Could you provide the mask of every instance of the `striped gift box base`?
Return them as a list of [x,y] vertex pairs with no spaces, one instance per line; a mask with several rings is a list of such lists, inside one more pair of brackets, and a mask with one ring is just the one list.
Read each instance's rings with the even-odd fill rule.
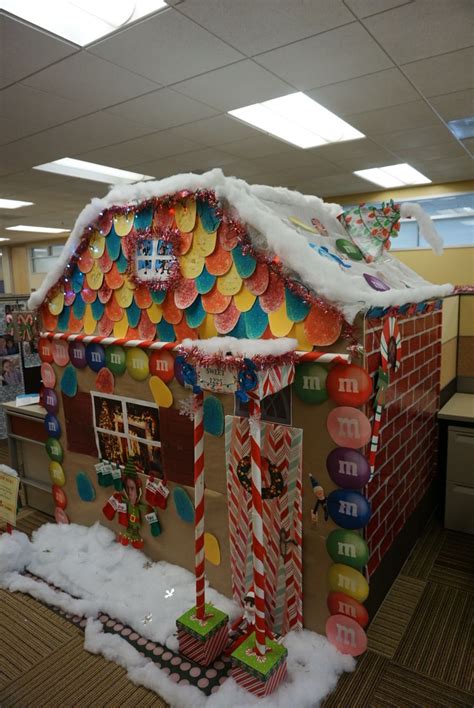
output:
[[258,697],[263,697],[272,693],[286,677],[287,667],[287,649],[282,645],[270,639],[266,639],[267,652],[262,660],[256,656],[253,651],[255,646],[255,636],[253,632],[232,654],[232,670],[231,674],[237,683]]
[[228,623],[228,615],[210,605],[205,605],[205,611],[208,621],[202,625],[195,619],[195,608],[193,608],[176,620],[178,631],[179,653],[183,655],[202,666],[208,666],[223,652],[229,638]]

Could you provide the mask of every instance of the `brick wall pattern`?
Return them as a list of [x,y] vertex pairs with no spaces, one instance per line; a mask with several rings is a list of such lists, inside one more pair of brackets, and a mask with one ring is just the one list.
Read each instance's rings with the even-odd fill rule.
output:
[[[399,372],[390,371],[390,383],[382,417],[375,475],[368,488],[368,497],[372,506],[372,516],[365,532],[370,552],[368,567],[369,577],[373,573],[427,490],[437,470],[437,425],[436,416],[439,406],[441,355],[441,309],[426,313],[398,318],[402,341],[402,357]],[[368,373],[375,378],[380,362],[380,341],[383,325],[383,319],[366,319],[365,346]],[[373,399],[368,404],[367,414],[373,422]]]

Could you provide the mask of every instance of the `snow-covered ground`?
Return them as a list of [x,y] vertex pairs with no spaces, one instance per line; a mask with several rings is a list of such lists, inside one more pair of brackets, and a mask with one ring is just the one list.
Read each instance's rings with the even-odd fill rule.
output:
[[[114,533],[97,523],[92,526],[46,524],[34,533],[31,543],[26,535],[19,532],[0,535],[0,586],[11,591],[25,592],[46,603],[89,618],[85,635],[85,647],[88,651],[101,654],[126,668],[130,679],[159,693],[174,707],[245,708],[252,706],[270,708],[314,708],[334,688],[341,672],[354,670],[355,662],[352,657],[340,654],[324,637],[307,630],[289,633],[283,640],[288,649],[288,678],[275,693],[265,699],[258,699],[241,688],[230,677],[212,697],[207,697],[197,688],[173,683],[154,663],[143,657],[122,637],[103,633],[101,623],[95,619],[100,612],[106,612],[131,626],[143,635],[176,651],[177,645],[175,620],[194,604],[194,575],[182,568],[163,561],[152,563],[139,551],[116,543]],[[240,609],[230,600],[209,587],[205,599],[234,618]],[[61,593],[20,573],[26,569],[61,588]]]

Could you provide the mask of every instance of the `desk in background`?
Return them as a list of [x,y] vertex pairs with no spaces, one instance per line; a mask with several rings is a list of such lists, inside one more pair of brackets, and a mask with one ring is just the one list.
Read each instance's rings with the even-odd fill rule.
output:
[[54,504],[52,494],[52,487],[49,472],[49,459],[44,446],[47,438],[46,432],[44,427],[45,409],[38,405],[33,405],[17,407],[14,401],[1,404],[5,412],[7,428],[10,463],[11,467],[18,471],[22,484],[27,506],[51,515],[54,515]]

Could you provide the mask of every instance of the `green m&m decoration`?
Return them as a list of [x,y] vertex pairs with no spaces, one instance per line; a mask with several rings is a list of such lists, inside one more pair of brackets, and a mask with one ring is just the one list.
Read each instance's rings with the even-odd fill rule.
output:
[[356,261],[360,261],[363,259],[363,255],[359,248],[354,244],[350,241],[346,239],[336,239],[336,246],[338,250],[352,260]]
[[113,345],[105,348],[105,360],[107,369],[117,376],[123,375],[127,367],[127,362],[125,350],[121,347],[117,345]]
[[51,437],[47,439],[45,446],[46,451],[50,459],[59,463],[61,463],[63,459],[63,449],[60,443],[57,439]]
[[367,544],[363,538],[355,532],[344,529],[336,529],[329,534],[326,541],[326,548],[332,560],[336,563],[347,565],[360,570],[364,566],[368,563],[369,553]]
[[326,388],[326,380],[328,373],[325,367],[315,363],[307,362],[300,365],[296,366],[296,370],[294,384],[294,391],[298,398],[308,404],[323,404],[328,398],[328,394]]

